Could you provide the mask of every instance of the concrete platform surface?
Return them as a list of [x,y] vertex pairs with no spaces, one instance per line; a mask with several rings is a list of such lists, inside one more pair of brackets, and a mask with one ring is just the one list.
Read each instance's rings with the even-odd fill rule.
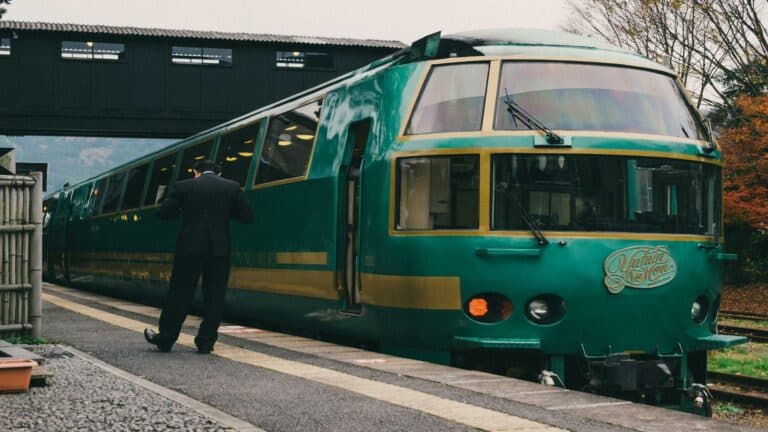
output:
[[669,410],[556,388],[475,371],[465,370],[387,355],[300,337],[229,324],[222,325],[220,338],[212,355],[195,354],[193,338],[200,318],[190,317],[176,346],[171,353],[160,353],[144,341],[141,332],[145,326],[156,328],[159,309],[50,284],[45,284],[44,337],[72,346],[130,375],[136,376],[242,421],[242,425],[268,431],[545,431],[744,431],[753,429]]

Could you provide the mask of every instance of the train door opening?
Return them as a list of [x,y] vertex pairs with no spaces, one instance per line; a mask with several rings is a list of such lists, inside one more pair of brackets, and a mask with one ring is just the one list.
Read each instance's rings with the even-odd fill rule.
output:
[[360,300],[359,267],[360,236],[359,223],[361,204],[361,188],[363,160],[370,130],[371,120],[367,119],[352,124],[349,129],[345,158],[345,163],[342,168],[343,179],[341,207],[339,213],[343,215],[344,237],[344,248],[340,262],[343,263],[342,282],[346,298],[346,312],[361,313]]

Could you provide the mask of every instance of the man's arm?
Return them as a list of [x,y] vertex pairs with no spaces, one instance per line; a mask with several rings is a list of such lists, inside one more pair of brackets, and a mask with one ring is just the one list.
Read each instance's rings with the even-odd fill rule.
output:
[[230,216],[234,220],[238,222],[249,224],[253,223],[254,216],[253,211],[245,197],[243,191],[238,188],[237,192]]
[[180,216],[182,204],[182,200],[179,194],[178,185],[162,200],[154,215],[160,219],[169,220],[174,220]]

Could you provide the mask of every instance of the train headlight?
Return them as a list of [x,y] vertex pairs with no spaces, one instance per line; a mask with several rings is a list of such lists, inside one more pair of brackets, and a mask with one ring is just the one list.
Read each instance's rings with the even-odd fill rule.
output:
[[549,314],[549,305],[545,301],[538,299],[540,300],[534,300],[529,303],[529,314],[535,319],[541,321],[546,320]]
[[528,302],[526,310],[526,315],[529,320],[536,324],[552,324],[560,320],[565,315],[565,302],[560,296],[546,294],[535,297]]
[[696,298],[693,302],[691,308],[691,317],[693,321],[697,324],[702,323],[706,318],[708,314],[708,301],[706,297],[702,295]]
[[497,293],[482,293],[469,298],[464,305],[464,312],[473,320],[483,323],[496,323],[508,319],[511,315],[513,307],[511,301],[506,297]]

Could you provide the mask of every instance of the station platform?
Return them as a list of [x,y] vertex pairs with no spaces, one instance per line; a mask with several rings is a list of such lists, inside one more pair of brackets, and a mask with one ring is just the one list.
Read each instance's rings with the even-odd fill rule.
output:
[[[172,353],[161,353],[143,340],[142,332],[145,327],[157,328],[158,308],[45,283],[43,335],[74,358],[156,397],[177,404],[172,420],[166,422],[155,406],[161,402],[138,398],[140,407],[128,410],[137,416],[150,417],[150,423],[137,423],[136,430],[142,430],[141,424],[151,424],[158,430],[275,431],[609,431],[745,431],[753,429],[675,411],[527,382],[490,374],[438,365],[266,330],[223,323],[215,351],[209,355],[196,354],[193,339],[200,318],[190,316]],[[107,420],[90,430],[133,430],[125,420],[117,428]],[[108,400],[121,405],[133,403],[120,398],[121,387],[115,385]],[[91,380],[92,374],[82,374],[82,380]],[[34,394],[23,399],[32,404]],[[195,416],[193,424],[184,422]]]

